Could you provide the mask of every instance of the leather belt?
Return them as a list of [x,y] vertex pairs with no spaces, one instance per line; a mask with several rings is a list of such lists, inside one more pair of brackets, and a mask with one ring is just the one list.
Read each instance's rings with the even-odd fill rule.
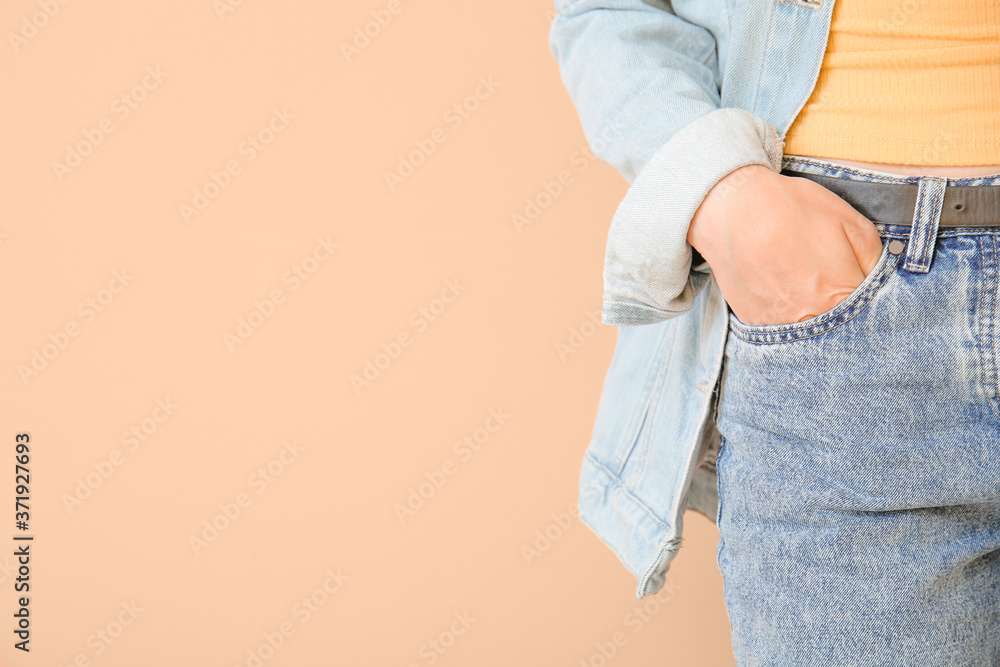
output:
[[[841,197],[872,222],[896,225],[911,225],[917,200],[918,187],[916,183],[887,183],[852,180],[784,169],[781,175],[807,178],[817,182]],[[949,184],[945,189],[939,227],[1000,227],[1000,185],[985,185],[961,186]]]

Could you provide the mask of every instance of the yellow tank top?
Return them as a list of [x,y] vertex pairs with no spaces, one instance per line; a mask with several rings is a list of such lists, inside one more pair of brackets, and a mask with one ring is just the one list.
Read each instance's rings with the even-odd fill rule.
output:
[[816,88],[786,134],[784,152],[789,154],[895,164],[972,166],[1000,164],[1000,0],[835,0],[829,39]]

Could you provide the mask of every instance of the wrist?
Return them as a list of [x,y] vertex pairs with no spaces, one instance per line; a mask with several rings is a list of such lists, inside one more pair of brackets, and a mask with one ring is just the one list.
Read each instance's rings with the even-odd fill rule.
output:
[[708,192],[692,218],[687,235],[687,241],[707,262],[711,253],[710,246],[724,231],[724,226],[728,219],[728,210],[735,204],[738,210],[740,205],[737,200],[741,193],[752,192],[758,188],[763,179],[772,178],[779,175],[769,168],[758,164],[751,164],[735,169],[717,182]]

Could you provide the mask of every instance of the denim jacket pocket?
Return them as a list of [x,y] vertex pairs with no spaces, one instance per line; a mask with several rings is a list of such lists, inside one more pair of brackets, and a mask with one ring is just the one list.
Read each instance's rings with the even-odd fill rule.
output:
[[773,325],[749,325],[742,322],[730,311],[729,316],[729,329],[736,337],[747,342],[759,344],[772,344],[789,342],[813,337],[830,331],[846,323],[855,317],[876,297],[896,268],[900,255],[889,252],[889,244],[882,235],[883,246],[881,254],[875,266],[854,291],[834,307],[816,316],[799,322]]

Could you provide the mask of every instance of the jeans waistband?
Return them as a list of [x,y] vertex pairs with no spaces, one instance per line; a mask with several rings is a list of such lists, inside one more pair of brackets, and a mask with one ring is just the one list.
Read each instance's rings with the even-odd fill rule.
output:
[[782,166],[782,175],[808,178],[817,182],[841,197],[872,222],[899,225],[914,225],[921,216],[932,216],[936,218],[935,227],[1000,227],[1000,173],[976,177],[953,178],[925,175],[899,175],[839,164],[812,157],[785,156]]

